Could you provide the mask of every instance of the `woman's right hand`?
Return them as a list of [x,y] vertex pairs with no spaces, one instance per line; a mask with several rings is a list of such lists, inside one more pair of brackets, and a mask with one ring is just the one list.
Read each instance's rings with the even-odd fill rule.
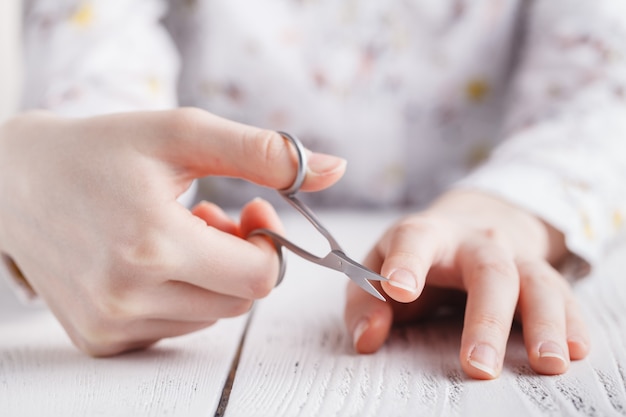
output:
[[[149,346],[162,338],[184,334],[209,326],[219,319],[246,313],[254,300],[267,295],[275,285],[279,265],[273,245],[260,236],[246,238],[250,231],[260,227],[281,231],[280,221],[269,203],[256,199],[243,208],[239,224],[228,218],[218,206],[203,202],[190,211],[176,201],[196,178],[211,175],[237,177],[278,189],[288,187],[296,176],[296,154],[278,133],[231,122],[195,108],[170,111],[120,114],[81,119],[65,119],[43,111],[20,114],[0,127],[0,251],[14,261],[36,293],[43,298],[79,349],[98,357]],[[303,190],[314,191],[329,187],[342,176],[346,161],[329,155],[311,154]]]

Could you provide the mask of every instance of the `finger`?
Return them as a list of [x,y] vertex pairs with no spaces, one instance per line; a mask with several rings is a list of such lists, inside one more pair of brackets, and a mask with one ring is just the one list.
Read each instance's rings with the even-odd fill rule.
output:
[[478,379],[494,379],[500,374],[507,342],[519,293],[519,279],[515,265],[510,253],[491,240],[486,239],[461,246],[459,251],[458,260],[467,292],[467,301],[460,355],[462,367],[469,376]]
[[[191,176],[196,177],[211,175],[218,175],[242,178],[258,184],[278,189],[287,188],[295,181],[297,169],[297,159],[296,150],[278,133],[230,121],[199,109],[186,108],[169,111],[138,114],[133,120],[144,130],[150,129],[142,144],[164,160],[175,162],[177,166],[186,168]],[[308,159],[308,168],[306,178],[302,186],[302,191],[315,191],[328,187],[337,181],[345,172],[346,161],[335,156],[312,153]]]
[[[415,321],[436,311],[443,305],[449,306],[458,303],[466,298],[459,292],[433,287],[425,287],[419,299],[410,303],[397,303],[391,300],[386,303],[371,296],[355,284],[350,281],[347,291],[347,298],[344,313],[345,324],[352,337],[355,350],[360,353],[372,353],[378,350],[388,337],[392,322],[398,322],[403,323]],[[379,271],[383,262],[382,251],[376,248],[370,251],[364,261],[364,265],[375,271]],[[373,285],[380,287],[379,283]]]
[[344,313],[344,320],[347,328],[352,336],[353,346],[358,353],[372,353],[377,351],[383,344],[387,338],[392,324],[393,318],[391,305],[380,300],[372,296],[353,283],[349,281],[346,295],[347,297]]
[[208,226],[214,227],[223,232],[235,235],[239,235],[239,228],[236,222],[232,219],[218,206],[212,203],[206,201],[202,201],[192,208],[191,213],[204,220]]
[[567,297],[565,305],[566,311],[566,317],[567,339],[568,347],[571,360],[579,360],[583,359],[588,355],[591,344],[591,342],[588,329],[579,305],[572,293]]
[[[269,252],[276,253],[277,248],[272,240],[268,237],[263,235],[249,236],[254,230],[262,228],[272,230],[280,235],[284,233],[282,224],[276,212],[270,203],[260,198],[256,198],[242,208],[241,217],[241,235],[257,246],[262,247]],[[281,260],[276,255],[276,261],[279,268]]]
[[161,285],[151,286],[138,291],[126,304],[125,315],[133,320],[140,319],[159,319],[192,322],[203,322],[216,321],[223,318],[235,317],[247,313],[252,306],[253,301],[213,292],[182,281],[170,281]]
[[[255,198],[243,207],[241,213],[240,228],[242,237],[248,237],[250,233],[257,229],[262,228],[270,229],[277,233],[282,234],[284,233],[284,229],[276,211],[270,203],[260,198]],[[249,239],[257,239],[260,237],[256,236]],[[261,239],[260,241],[265,241],[265,239]]]
[[379,245],[379,256],[384,260],[380,270],[382,275],[389,278],[389,282],[382,282],[382,289],[393,299],[400,302],[411,302],[417,299],[423,291],[429,269],[441,260],[445,251],[442,227],[432,219],[420,216],[410,218],[401,222],[392,229]]
[[[437,314],[442,309],[457,309],[463,307],[465,303],[466,296],[464,291],[453,290],[431,286],[425,286],[418,299],[409,303],[394,302],[392,299],[387,302],[392,307],[393,323],[409,323],[418,321],[433,314]],[[383,261],[380,251],[376,248],[369,252],[364,261],[363,264],[372,270],[379,272]],[[380,283],[373,283],[380,290]],[[353,290],[357,290],[356,286]]]
[[517,263],[520,276],[520,289],[519,306],[523,329],[524,339],[531,367],[540,374],[554,375],[563,373],[569,368],[569,351],[566,338],[566,291],[564,279],[551,267],[543,261],[534,262],[528,261],[522,261]]
[[97,335],[85,336],[70,335],[73,342],[79,349],[94,357],[106,357],[129,351],[146,348],[165,338],[174,337],[195,332],[199,330],[213,325],[216,321],[200,322],[194,322],[153,319],[130,322],[127,326],[122,326],[106,329],[99,328]]
[[246,240],[211,227],[207,227],[203,221],[179,205],[172,203],[164,216],[167,220],[161,222],[158,234],[146,237],[147,251],[157,252],[150,264],[153,269],[162,272],[164,280],[175,280],[184,281],[211,291],[245,299],[256,299],[264,297],[275,287],[279,268],[275,248],[263,239],[254,239]]
[[[208,225],[216,228],[221,231],[242,237],[246,237],[253,231],[260,228],[266,228],[282,234],[283,230],[282,224],[274,208],[266,201],[260,198],[256,198],[243,207],[241,213],[241,227],[232,219],[218,206],[209,202],[203,201],[192,209],[192,213],[198,217],[202,218]],[[259,239],[255,237],[251,239]]]

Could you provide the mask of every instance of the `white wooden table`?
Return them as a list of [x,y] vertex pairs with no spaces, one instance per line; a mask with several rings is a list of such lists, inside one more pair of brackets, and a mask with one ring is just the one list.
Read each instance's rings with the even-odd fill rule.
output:
[[[51,315],[46,310],[21,310],[5,297],[0,302],[0,416],[82,416],[374,416],[625,416],[626,410],[626,241],[609,252],[605,263],[591,276],[574,285],[589,323],[594,343],[589,358],[572,364],[568,374],[552,377],[538,376],[529,369],[519,328],[512,333],[502,376],[496,381],[475,381],[465,378],[458,363],[461,322],[454,318],[394,330],[388,343],[375,355],[355,355],[342,321],[345,276],[307,263],[290,254],[286,280],[248,316],[222,321],[210,328],[195,334],[163,341],[148,350],[106,359],[92,359],[77,351]],[[359,259],[395,216],[391,213],[320,213],[320,217],[352,256]],[[306,245],[311,232],[285,212],[284,218],[290,238]]]

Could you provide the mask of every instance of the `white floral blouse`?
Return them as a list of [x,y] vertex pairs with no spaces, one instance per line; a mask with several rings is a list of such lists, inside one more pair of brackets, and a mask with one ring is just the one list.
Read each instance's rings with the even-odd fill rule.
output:
[[[622,0],[178,0],[27,0],[25,6],[25,108],[47,108],[64,115],[78,116],[131,110],[197,106],[233,120],[297,134],[310,149],[346,157],[349,170],[337,186],[309,197],[319,204],[338,205],[422,207],[447,186],[469,187],[495,194],[540,216],[565,233],[570,250],[593,264],[616,232],[625,228],[626,204],[626,3]],[[210,180],[209,198],[222,204],[238,204],[263,190],[237,180]]]

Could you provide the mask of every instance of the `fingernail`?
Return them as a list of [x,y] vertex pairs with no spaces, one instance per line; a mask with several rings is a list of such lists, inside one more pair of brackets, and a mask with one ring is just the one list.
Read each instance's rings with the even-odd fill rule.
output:
[[468,357],[468,363],[473,367],[493,377],[496,377],[497,362],[498,358],[495,349],[488,345],[481,344],[475,346]]
[[353,346],[356,351],[358,342],[363,334],[369,327],[369,320],[365,318],[359,321],[355,328],[353,332]]
[[587,350],[589,346],[588,347],[588,342],[583,337],[575,336],[570,336],[567,341],[569,347],[574,346],[578,349],[583,350]]
[[308,155],[308,170],[317,175],[328,175],[340,170],[344,168],[347,163],[345,159],[330,155],[318,153],[312,153]]
[[561,347],[557,343],[553,342],[543,342],[538,349],[540,358],[554,358],[558,359],[564,363],[567,363],[565,356]]
[[388,283],[392,286],[413,293],[417,291],[417,281],[415,276],[410,272],[406,270],[402,269],[397,269],[390,275]]

